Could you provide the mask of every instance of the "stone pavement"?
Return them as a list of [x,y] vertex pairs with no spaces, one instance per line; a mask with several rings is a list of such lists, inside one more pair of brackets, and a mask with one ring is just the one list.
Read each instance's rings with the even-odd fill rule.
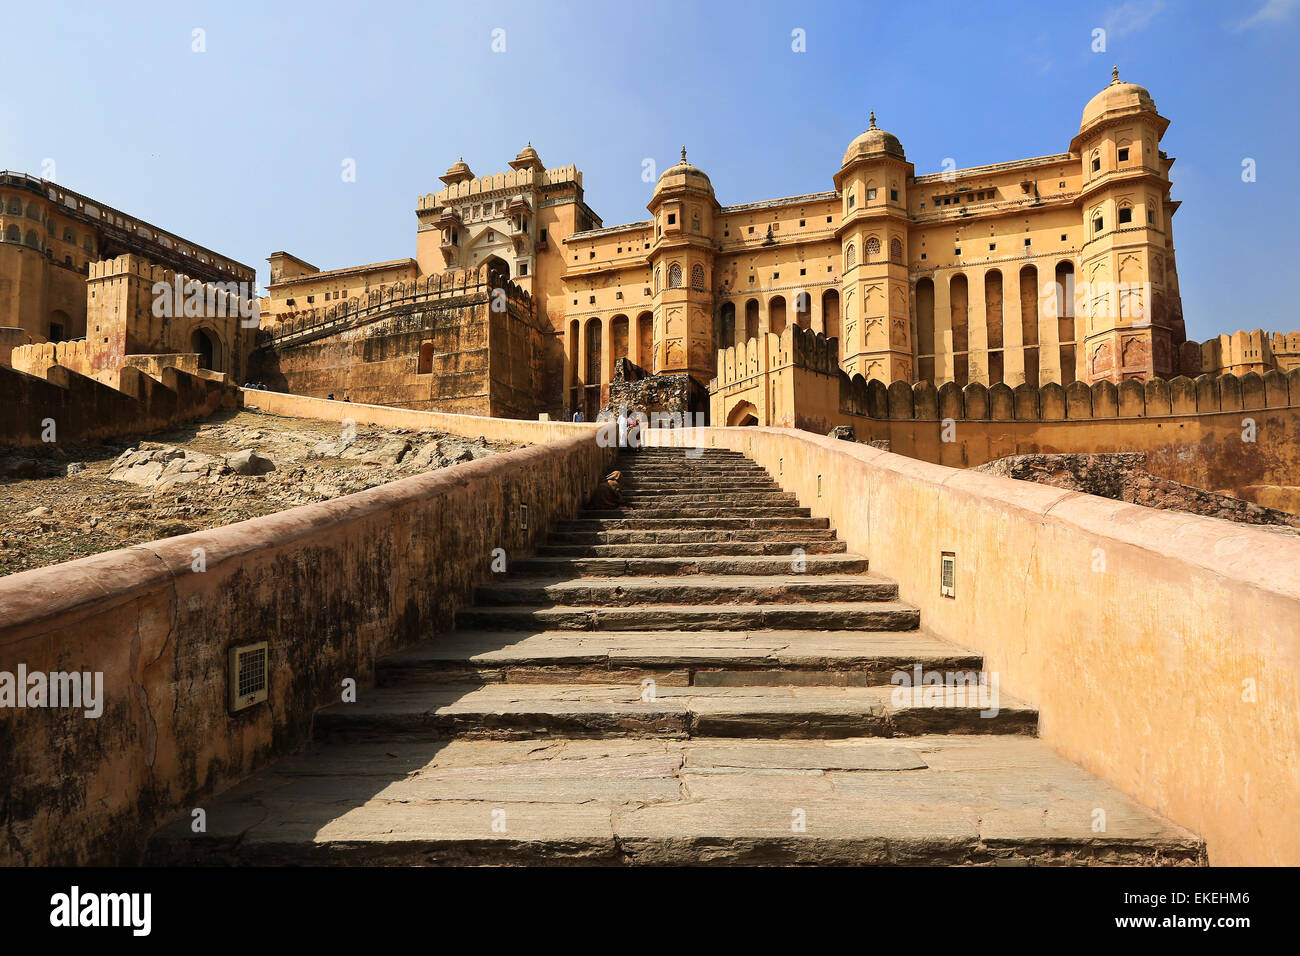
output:
[[979,672],[980,657],[927,635],[893,582],[870,573],[867,556],[850,554],[830,529],[739,453],[646,449],[622,459],[628,510],[585,513],[560,525],[537,556],[518,560],[458,614],[458,629],[381,661],[377,687],[317,713],[312,746],[229,791],[207,807],[207,833],[192,834],[187,816],[154,835],[150,859],[163,863],[1013,864],[1203,864],[1203,844],[1057,755],[1035,738],[1037,714],[1023,703],[958,687],[933,696],[897,700],[891,678],[897,671]]

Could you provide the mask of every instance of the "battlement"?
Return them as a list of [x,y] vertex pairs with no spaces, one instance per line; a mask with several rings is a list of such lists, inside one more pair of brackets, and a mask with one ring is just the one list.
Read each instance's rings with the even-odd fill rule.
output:
[[359,297],[352,297],[325,308],[316,308],[285,314],[258,346],[282,347],[298,344],[357,325],[378,320],[394,308],[425,302],[469,296],[485,296],[497,289],[501,290],[515,313],[533,322],[535,318],[532,296],[508,278],[502,283],[494,282],[488,275],[488,264],[472,270],[455,270],[415,280],[410,283],[399,282]]
[[563,167],[543,170],[539,172],[531,168],[487,175],[451,185],[435,193],[426,194],[418,198],[417,211],[427,211],[475,196],[492,192],[523,188],[556,186],[572,182],[582,187],[582,174],[574,164]]
[[[767,423],[824,422],[852,416],[879,420],[1043,422],[1204,415],[1243,410],[1300,407],[1300,370],[1215,374],[1124,381],[1118,385],[1111,382],[1031,385],[968,384],[897,381],[890,383],[848,375],[838,367],[836,340],[798,327],[788,327],[778,334],[772,332],[718,352],[718,374],[709,384],[709,392],[731,404],[751,392],[761,399],[772,392],[764,380],[787,372],[812,374],[834,381],[836,388],[816,388],[805,378],[789,389],[791,409],[770,408]],[[812,407],[820,401],[827,402],[838,394],[835,407]],[[1263,333],[1238,333],[1255,341],[1263,341]]]

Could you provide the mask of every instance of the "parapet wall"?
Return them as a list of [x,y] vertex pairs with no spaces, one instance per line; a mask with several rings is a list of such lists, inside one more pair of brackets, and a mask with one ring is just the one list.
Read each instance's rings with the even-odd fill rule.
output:
[[[1063,755],[1205,839],[1214,865],[1299,865],[1300,857],[1300,721],[1300,539],[1253,527],[1111,501],[1076,492],[949,468],[792,428],[693,428],[670,436],[678,442],[738,450],[755,460],[816,515],[827,517],[851,550],[871,557],[872,570],[899,581],[902,599],[919,605],[924,628],[984,655],[986,669],[999,673],[1000,691],[1039,708],[1041,737]],[[955,598],[940,595],[941,553],[956,554]]]
[[119,388],[112,387],[59,364],[47,368],[42,378],[0,366],[0,446],[34,447],[46,444],[103,439],[119,436],[145,434],[211,415],[222,407],[234,407],[239,394],[219,379],[188,373],[172,366],[161,369],[161,380],[136,367],[121,368]]
[[[0,865],[132,864],[137,862],[153,829],[306,742],[316,708],[339,701],[343,679],[352,678],[364,696],[379,656],[451,628],[455,612],[490,575],[494,548],[504,548],[508,561],[531,551],[560,519],[574,515],[613,457],[588,433],[419,475],[350,495],[207,531],[167,539],[0,578],[0,670],[102,672],[105,706],[98,720],[70,710],[4,708],[0,713],[0,750],[5,756],[5,813],[0,816]],[[264,640],[269,644],[269,700],[232,715],[227,708],[227,651],[233,646]],[[531,510],[526,530],[519,519],[523,504]]]
[[516,442],[523,444],[543,443],[596,434],[600,426],[593,423],[576,423],[556,421],[539,421],[444,413],[380,405],[370,405],[253,389],[242,389],[244,404],[272,414],[310,419],[373,425],[384,428],[431,429],[467,438],[483,437],[489,441]]
[[797,327],[718,352],[718,376],[710,385],[713,422],[723,424],[734,407],[748,401],[764,412],[759,423],[798,427],[823,434],[836,425],[853,425],[859,441],[888,440],[893,450],[923,460],[967,468],[1013,454],[1142,451],[1148,454],[1148,467],[1155,474],[1202,488],[1232,490],[1254,485],[1296,485],[1300,471],[1300,370],[1162,380],[1060,384],[995,386],[871,381],[848,375],[838,368],[836,341]]

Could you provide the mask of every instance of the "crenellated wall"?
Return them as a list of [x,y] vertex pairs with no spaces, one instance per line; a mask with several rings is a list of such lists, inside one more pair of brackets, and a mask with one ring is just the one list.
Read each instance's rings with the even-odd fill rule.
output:
[[1236,491],[1255,485],[1300,486],[1300,371],[1213,375],[1139,381],[1030,385],[943,384],[869,381],[844,374],[833,359],[837,343],[811,331],[789,328],[718,352],[719,375],[710,385],[712,422],[732,425],[739,412],[754,409],[756,424],[803,428],[823,434],[836,425],[854,425],[858,441],[887,440],[894,452],[955,467],[970,467],[1013,454],[1071,452],[1144,451],[1148,456],[1148,468],[1155,474],[1206,489]]

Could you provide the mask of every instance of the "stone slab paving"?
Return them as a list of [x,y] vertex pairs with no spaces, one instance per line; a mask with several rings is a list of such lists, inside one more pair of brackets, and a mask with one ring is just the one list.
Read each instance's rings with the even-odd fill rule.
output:
[[[322,863],[326,862],[535,864],[540,863],[663,864],[746,863],[933,864],[1203,862],[1201,842],[1061,758],[1031,736],[933,736],[885,740],[788,741],[588,740],[395,742],[315,747],[250,780],[207,808],[208,833],[195,836],[184,819],[156,834],[150,851],[155,862]],[[1105,813],[1105,831],[1094,829],[1098,810]]]
[[[963,687],[899,699],[892,681],[900,670],[967,676],[982,669],[980,657],[925,634],[917,607],[900,600],[896,583],[868,572],[868,556],[850,554],[824,518],[813,517],[740,453],[707,451],[700,457],[646,450],[622,463],[630,508],[563,520],[536,559],[519,559],[510,573],[487,582],[457,617],[457,629],[378,662],[378,686],[315,714],[313,745],[210,803],[207,834],[192,834],[188,815],[155,836],[151,855],[163,863],[968,864],[1205,863],[1203,844],[1057,756],[1036,739],[1037,713],[1026,704]],[[797,547],[808,552],[802,570],[791,563]]]

